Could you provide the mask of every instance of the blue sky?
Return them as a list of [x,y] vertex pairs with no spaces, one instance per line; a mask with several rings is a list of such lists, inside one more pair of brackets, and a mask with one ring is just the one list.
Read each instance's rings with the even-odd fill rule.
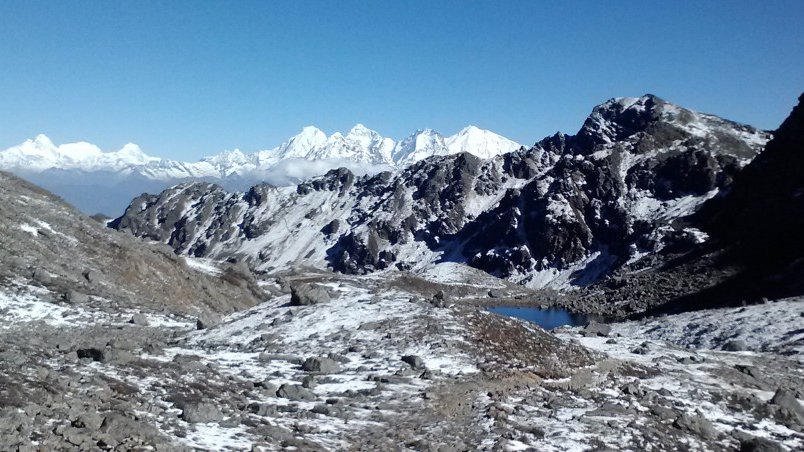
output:
[[0,7],[0,149],[45,132],[56,142],[87,140],[113,150],[132,140],[151,154],[192,160],[233,147],[248,151],[272,147],[311,123],[327,132],[346,131],[357,121],[397,140],[418,128],[431,127],[448,135],[471,123],[529,145],[558,130],[574,134],[594,105],[612,97],[653,93],[677,104],[765,128],[774,128],[786,117],[804,86],[804,1],[717,1],[675,2],[419,1],[208,2],[2,1]]

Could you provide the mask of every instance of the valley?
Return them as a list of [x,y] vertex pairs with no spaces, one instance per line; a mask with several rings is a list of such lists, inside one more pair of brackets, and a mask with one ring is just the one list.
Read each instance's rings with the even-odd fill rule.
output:
[[788,234],[803,221],[801,186],[804,115],[799,105],[773,134],[685,109],[649,96],[613,99],[596,107],[576,135],[547,137],[535,146],[484,159],[466,153],[428,158],[398,171],[359,176],[343,167],[287,188],[261,184],[239,193],[199,180],[135,198],[122,216],[108,222],[88,218],[56,196],[9,173],[0,173],[0,445],[4,450],[435,450],[630,450],[783,451],[804,449],[804,300],[801,289],[801,237]]

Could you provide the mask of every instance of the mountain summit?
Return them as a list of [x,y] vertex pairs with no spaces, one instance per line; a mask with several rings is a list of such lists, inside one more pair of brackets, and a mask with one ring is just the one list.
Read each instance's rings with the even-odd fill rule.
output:
[[451,136],[445,137],[430,129],[414,133],[411,137],[425,136],[429,138],[410,140],[410,136],[398,143],[358,123],[345,135],[337,131],[330,136],[314,126],[306,126],[297,134],[275,148],[248,153],[235,149],[204,158],[197,162],[181,162],[147,155],[137,145],[130,143],[118,151],[104,152],[94,144],[83,142],[56,145],[45,135],[41,134],[16,146],[0,151],[0,169],[24,173],[37,173],[49,170],[76,170],[86,172],[117,172],[136,173],[153,180],[191,179],[200,177],[225,178],[234,174],[240,175],[267,171],[282,161],[291,159],[318,160],[339,160],[342,164],[354,163],[386,166],[390,168],[406,166],[427,157],[467,152],[482,158],[488,158],[517,149],[520,145],[490,131],[470,126]]

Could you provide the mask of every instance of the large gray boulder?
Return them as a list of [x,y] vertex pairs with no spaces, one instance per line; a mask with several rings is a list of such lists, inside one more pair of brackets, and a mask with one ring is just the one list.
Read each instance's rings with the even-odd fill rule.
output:
[[742,340],[733,340],[728,342],[723,345],[722,349],[725,351],[735,352],[744,351],[748,350],[747,344]]
[[183,410],[181,414],[181,419],[189,423],[202,423],[217,422],[223,420],[223,414],[217,406],[209,402],[186,402],[183,407]]
[[309,372],[313,372],[325,374],[339,373],[341,371],[339,363],[332,359],[325,357],[311,357],[306,359],[302,365],[302,370]]
[[779,408],[781,416],[786,420],[796,425],[804,425],[804,407],[798,401],[795,395],[790,391],[783,389],[778,389],[770,401],[770,404],[775,405]]
[[317,399],[317,396],[311,391],[299,385],[282,384],[276,393],[278,397],[288,399],[294,401],[312,401]]
[[298,306],[302,306],[313,305],[330,301],[331,297],[328,291],[323,287],[313,284],[302,283],[300,284],[295,284],[291,286],[291,305]]
[[595,321],[591,321],[583,328],[583,334],[587,336],[608,336],[611,332],[611,328],[609,325],[601,323]]

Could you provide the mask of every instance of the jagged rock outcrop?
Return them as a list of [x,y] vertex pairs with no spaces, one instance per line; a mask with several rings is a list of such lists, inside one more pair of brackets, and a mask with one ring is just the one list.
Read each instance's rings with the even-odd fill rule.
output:
[[590,283],[612,269],[676,243],[700,241],[703,235],[696,229],[672,226],[673,220],[693,212],[697,206],[728,186],[742,167],[761,151],[770,134],[746,126],[678,107],[649,94],[640,98],[617,98],[597,106],[576,135],[555,134],[531,147],[485,160],[466,153],[423,160],[400,172],[356,177],[343,168],[290,189],[258,185],[246,193],[228,193],[215,186],[195,183],[177,186],[157,195],[145,195],[133,201],[124,215],[113,222],[112,227],[170,245],[176,252],[222,259],[235,256],[260,270],[272,270],[301,264],[328,268],[347,273],[364,273],[392,267],[415,270],[436,262],[457,261],[534,287]]

